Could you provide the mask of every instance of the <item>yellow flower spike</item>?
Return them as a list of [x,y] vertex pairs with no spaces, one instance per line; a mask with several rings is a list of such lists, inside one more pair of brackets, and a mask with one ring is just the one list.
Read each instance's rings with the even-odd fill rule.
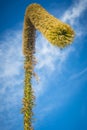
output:
[[64,23],[47,12],[41,5],[35,3],[30,5],[29,5],[26,10],[24,21],[23,36],[23,53],[25,57],[24,69],[25,69],[24,92],[23,104],[24,106],[22,110],[22,111],[24,114],[24,130],[33,130],[32,121],[33,112],[34,100],[35,100],[34,93],[32,89],[32,76],[34,75],[38,81],[38,78],[36,74],[34,74],[34,67],[37,63],[37,61],[34,55],[35,51],[35,38],[36,38],[35,34],[36,30],[39,30],[48,41],[52,44],[61,48],[63,48],[70,44],[73,40],[74,36],[74,32],[72,28],[67,24]]

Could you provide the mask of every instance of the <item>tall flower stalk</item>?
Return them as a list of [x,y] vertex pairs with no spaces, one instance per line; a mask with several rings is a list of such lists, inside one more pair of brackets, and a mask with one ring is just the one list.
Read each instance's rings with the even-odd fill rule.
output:
[[35,99],[34,93],[32,87],[32,76],[35,75],[34,71],[34,67],[36,63],[36,58],[34,57],[35,49],[35,35],[36,29],[40,31],[47,40],[54,45],[59,47],[62,48],[63,48],[68,45],[73,41],[74,36],[74,32],[71,27],[67,24],[64,23],[58,19],[51,15],[40,5],[35,3],[36,4],[32,4],[27,7],[24,20],[23,38],[23,53],[25,57],[24,65],[25,73],[24,88],[24,92],[23,105],[22,112],[24,115],[24,130],[33,130],[32,122],[34,101]]

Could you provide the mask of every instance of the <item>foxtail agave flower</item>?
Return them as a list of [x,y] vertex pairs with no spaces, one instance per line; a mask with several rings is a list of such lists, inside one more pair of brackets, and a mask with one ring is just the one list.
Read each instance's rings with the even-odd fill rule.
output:
[[73,30],[68,24],[64,23],[47,12],[41,5],[35,3],[30,5],[29,5],[26,10],[24,21],[23,38],[23,53],[25,57],[25,61],[24,66],[25,69],[24,92],[23,104],[22,113],[24,113],[24,130],[33,130],[32,122],[33,112],[34,100],[35,98],[33,93],[34,93],[32,89],[32,84],[31,80],[33,75],[35,75],[33,71],[34,71],[34,67],[37,61],[36,60],[34,56],[35,50],[35,34],[36,30],[39,30],[48,41],[52,44],[61,48],[63,48],[68,45],[72,43],[74,36],[74,32]]

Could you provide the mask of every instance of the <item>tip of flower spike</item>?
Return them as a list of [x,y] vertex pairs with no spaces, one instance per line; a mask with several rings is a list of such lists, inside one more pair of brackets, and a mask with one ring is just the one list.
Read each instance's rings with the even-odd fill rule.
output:
[[56,26],[54,27],[50,30],[48,30],[46,37],[48,40],[48,42],[49,40],[51,44],[52,42],[52,44],[61,48],[63,48],[72,43],[74,38],[75,34],[73,30],[69,25],[65,24],[63,25],[62,23],[62,27],[60,24],[60,26]]

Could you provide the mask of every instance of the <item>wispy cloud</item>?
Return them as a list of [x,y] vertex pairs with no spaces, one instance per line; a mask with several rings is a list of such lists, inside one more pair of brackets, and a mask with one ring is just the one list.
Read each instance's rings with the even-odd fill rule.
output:
[[79,72],[77,72],[70,77],[70,81],[71,80],[77,79],[82,76],[86,73],[87,75],[87,68],[85,68]]
[[[22,76],[23,72],[22,73],[23,69],[23,58],[21,50],[21,31],[17,31],[19,30],[15,31],[9,31],[9,33],[5,33],[4,35],[5,35],[3,40],[1,41],[0,42],[1,43],[0,46],[0,82],[1,86],[0,91],[0,101],[2,104],[5,103],[6,105],[7,106],[1,105],[0,106],[0,111],[3,111],[4,109],[8,109],[13,106],[17,105],[20,101],[20,97],[21,99],[23,93],[22,89],[23,79],[23,74]],[[19,101],[18,99],[19,95],[20,96]],[[3,97],[7,96],[6,97],[6,98]],[[3,99],[3,103],[2,101]],[[14,100],[14,104],[13,102]]]
[[[21,49],[22,35],[21,30],[17,30],[13,31],[14,30],[9,30],[8,32],[3,34],[3,38],[0,42],[0,121],[3,125],[3,128],[0,124],[0,129],[12,129],[17,120],[16,119],[17,117],[20,121],[20,110],[22,105],[21,100],[23,96],[23,57]],[[18,116],[15,115],[15,111],[18,110]],[[14,110],[12,109],[15,108]],[[10,124],[12,125],[9,125]]]
[[[9,34],[4,34],[6,35],[3,40],[4,41],[0,41],[1,43],[0,48],[1,46],[0,51],[0,60],[1,58],[0,62],[1,66],[0,71],[1,73],[0,78],[7,77],[12,77],[19,74],[20,70],[21,70],[21,66],[23,66],[22,63],[23,59],[21,51],[21,32],[19,31],[18,30],[16,34],[16,30],[15,32],[11,32],[10,30]],[[13,33],[13,37],[12,35]]]
[[62,17],[62,19],[64,22],[68,22],[73,25],[74,24],[75,24],[77,19],[82,15],[87,8],[87,0],[76,0],[74,4],[66,11]]

